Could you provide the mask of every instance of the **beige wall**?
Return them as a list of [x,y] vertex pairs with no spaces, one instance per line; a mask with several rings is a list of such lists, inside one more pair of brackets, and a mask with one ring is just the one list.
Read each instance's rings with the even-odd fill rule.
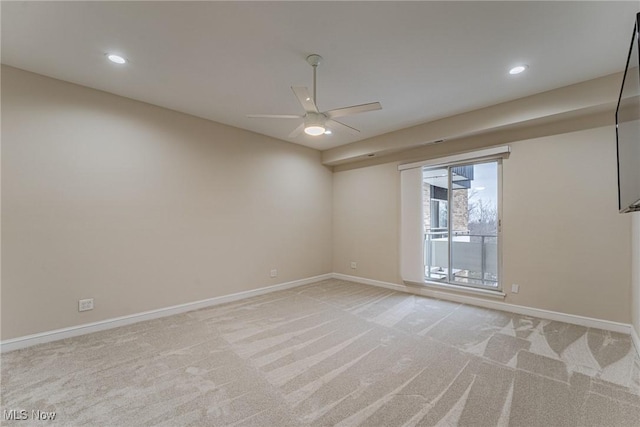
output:
[[[399,284],[399,177],[397,161],[362,167],[339,167],[334,174],[320,163],[321,155],[316,151],[179,113],[2,66],[2,340],[261,287],[334,271]],[[506,302],[634,324],[640,332],[640,220],[635,213],[634,243],[635,255],[631,258],[631,215],[616,214],[614,129],[606,127],[512,143],[512,155],[504,164],[504,278]],[[95,298],[95,310],[77,313],[77,299]],[[520,283],[520,294],[508,293],[510,283]],[[279,269],[279,278],[268,278],[271,268]],[[453,142],[432,147],[442,156],[444,147]]]
[[[615,134],[612,126],[513,143],[511,156],[503,163],[503,283],[508,295],[504,302],[627,323],[631,321],[630,305],[631,259],[631,216],[617,214]],[[334,174],[334,272],[401,284],[398,272],[398,214],[399,174],[396,162],[348,170],[337,170]],[[509,292],[511,283],[520,283],[520,293],[516,295]],[[358,270],[349,269],[351,260],[358,262]]]
[[640,212],[632,213],[632,294],[632,324],[640,338]]
[[[334,173],[333,194],[333,272],[398,283],[399,271],[399,212],[400,198],[399,194],[400,178],[396,165],[391,163],[366,168]],[[357,262],[357,269],[351,269],[351,261]]]
[[[242,291],[331,272],[332,171],[321,165],[321,152],[109,94],[10,68],[2,67],[2,340]],[[95,310],[79,314],[77,305],[80,298],[95,298]],[[271,268],[278,268],[279,278],[268,277]]]
[[614,127],[606,127],[513,144],[512,156],[503,163],[503,226],[504,244],[503,259],[505,284],[520,283],[521,293],[508,296],[513,303],[597,318],[629,323],[630,319],[631,227],[631,216],[617,213],[617,184],[615,134]]

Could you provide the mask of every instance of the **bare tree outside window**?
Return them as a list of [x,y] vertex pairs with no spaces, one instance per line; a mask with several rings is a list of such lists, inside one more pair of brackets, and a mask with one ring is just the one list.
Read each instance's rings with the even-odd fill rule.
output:
[[468,226],[470,235],[497,235],[497,221],[498,215],[496,203],[491,200],[483,199],[481,192],[475,189],[471,189],[469,193],[469,222]]

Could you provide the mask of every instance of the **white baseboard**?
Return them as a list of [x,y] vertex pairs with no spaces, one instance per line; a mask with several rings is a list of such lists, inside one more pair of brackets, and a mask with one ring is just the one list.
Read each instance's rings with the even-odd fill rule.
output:
[[284,290],[332,278],[332,273],[321,275],[237,293],[163,308],[105,320],[91,323],[34,334],[11,339],[0,342],[0,352],[6,352],[36,345],[114,328],[129,325],[135,323],[178,314],[199,309],[236,301],[277,291]]
[[333,273],[331,278],[342,280],[354,282],[376,286],[386,288],[403,292],[410,292],[408,286],[404,285],[397,284],[370,279],[338,273]]
[[[342,274],[334,273],[333,278],[371,285],[419,295],[493,309],[550,320],[557,321],[588,327],[601,329],[626,334],[632,334],[632,325],[628,324],[599,319],[553,311],[511,304],[502,302],[479,298],[471,296],[440,291],[424,287],[409,286],[385,282]],[[640,341],[636,335],[634,339],[636,343],[636,348],[640,347]]]

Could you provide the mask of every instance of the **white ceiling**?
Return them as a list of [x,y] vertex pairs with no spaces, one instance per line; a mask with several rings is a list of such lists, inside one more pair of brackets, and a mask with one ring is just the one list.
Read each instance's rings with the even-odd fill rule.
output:
[[[445,2],[1,2],[2,63],[12,66],[132,98],[322,150],[440,118],[617,72],[624,69],[635,14],[640,9],[639,2]],[[247,114],[298,114],[303,113],[289,86],[312,86],[312,70],[304,58],[314,52],[325,57],[318,70],[318,104],[321,110],[377,101],[381,102],[383,110],[342,118],[343,122],[362,131],[359,136],[336,133],[319,137],[301,136],[291,140],[287,135],[300,123],[295,120],[248,119]],[[105,52],[120,53],[131,61],[123,67],[106,61]],[[507,69],[518,63],[527,63],[531,68],[520,76],[508,76]]]

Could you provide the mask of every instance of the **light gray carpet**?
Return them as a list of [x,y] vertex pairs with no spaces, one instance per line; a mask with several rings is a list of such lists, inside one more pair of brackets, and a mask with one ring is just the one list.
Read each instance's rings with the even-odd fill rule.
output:
[[327,281],[210,308],[12,352],[2,356],[2,410],[19,409],[57,412],[54,422],[19,421],[19,425],[64,425],[131,426],[135,425],[350,426],[574,426],[640,426],[640,365],[629,336],[416,296],[337,280]]

